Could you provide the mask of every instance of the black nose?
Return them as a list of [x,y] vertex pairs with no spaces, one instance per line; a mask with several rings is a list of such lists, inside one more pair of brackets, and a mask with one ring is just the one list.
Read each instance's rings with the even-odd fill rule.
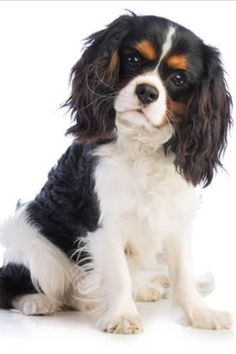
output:
[[157,88],[148,84],[141,84],[136,86],[136,93],[141,103],[146,104],[152,103],[158,99],[159,93],[157,89]]

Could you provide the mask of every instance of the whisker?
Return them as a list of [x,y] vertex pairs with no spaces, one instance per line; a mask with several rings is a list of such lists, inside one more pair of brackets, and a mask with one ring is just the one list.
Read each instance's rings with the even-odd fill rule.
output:
[[171,123],[175,125],[178,123],[177,117],[176,116],[173,112],[168,109],[166,111],[166,116],[167,120],[171,125]]

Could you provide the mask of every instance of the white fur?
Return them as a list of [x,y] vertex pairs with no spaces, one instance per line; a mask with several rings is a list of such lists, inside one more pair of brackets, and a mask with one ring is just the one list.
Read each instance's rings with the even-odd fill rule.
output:
[[[136,77],[128,83],[125,87],[120,90],[119,94],[116,98],[114,107],[118,113],[124,113],[129,114],[131,121],[136,124],[142,124],[147,126],[151,123],[155,126],[162,124],[164,117],[166,113],[166,91],[161,80],[156,71],[155,71],[140,75]],[[148,84],[158,89],[159,95],[158,100],[148,105],[144,106],[141,104],[135,92],[136,88],[139,84]]]
[[10,262],[18,264],[22,264],[29,269],[35,286],[41,289],[46,294],[57,299],[65,298],[66,294],[69,290],[71,286],[71,281],[73,274],[73,268],[69,259],[55,246],[43,236],[39,232],[36,227],[27,222],[25,207],[21,207],[15,214],[6,221],[1,230],[1,243],[6,249],[3,262],[8,263]]
[[[164,275],[160,271],[160,265],[157,261],[159,255],[165,253],[169,271],[173,294],[173,298],[184,310],[189,323],[195,327],[208,328],[229,328],[231,324],[229,315],[221,312],[215,312],[206,308],[194,282],[192,276],[190,254],[190,240],[193,218],[196,210],[197,200],[195,189],[189,184],[177,173],[173,163],[173,156],[165,156],[162,146],[170,137],[172,133],[171,127],[167,125],[159,128],[140,124],[135,125],[125,113],[117,115],[118,140],[111,145],[101,146],[96,152],[100,157],[100,161],[95,172],[96,190],[100,203],[102,228],[88,237],[88,246],[93,258],[94,266],[94,274],[99,274],[104,293],[105,311],[98,321],[98,326],[106,331],[119,327],[119,332],[122,332],[122,323],[126,323],[123,318],[132,323],[136,318],[136,331],[141,331],[140,321],[133,298],[149,301],[165,296],[165,287],[160,285]],[[146,289],[140,287],[139,279],[145,288],[146,278]],[[122,333],[127,333],[124,327]],[[128,246],[129,252],[125,255]],[[152,271],[152,279],[149,277]]]
[[162,47],[162,52],[161,56],[159,60],[158,66],[159,66],[162,60],[168,53],[172,46],[172,39],[175,33],[175,28],[172,26],[171,26],[168,31],[166,37],[166,39]]
[[13,299],[12,304],[14,308],[22,312],[23,314],[28,315],[50,315],[54,313],[60,309],[61,303],[57,301],[53,298],[51,298],[44,294],[40,293],[41,294],[29,294],[21,296],[19,296]]

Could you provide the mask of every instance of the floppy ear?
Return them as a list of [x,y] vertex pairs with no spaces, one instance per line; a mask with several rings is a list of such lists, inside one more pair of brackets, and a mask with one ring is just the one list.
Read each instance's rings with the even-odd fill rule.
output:
[[227,89],[219,53],[217,49],[204,45],[203,50],[203,64],[205,68],[205,72],[202,79],[197,86],[188,102],[185,116],[177,129],[174,141],[174,148],[176,155],[176,164],[177,168],[187,181],[192,183],[194,186],[202,182],[205,187],[210,184],[214,174],[214,170],[219,166],[222,166],[220,159],[222,153],[226,147],[227,139],[227,132],[231,122],[231,97]]
[[81,58],[72,69],[71,78],[72,76],[72,93],[66,104],[71,109],[72,115],[75,125],[70,128],[66,133],[72,133],[79,143],[110,139],[114,135],[115,127],[115,112],[113,106],[115,96],[119,80],[119,48],[123,39],[128,32],[128,19],[131,17],[126,15],[120,17],[113,22],[105,29],[95,33],[88,37],[86,43],[86,48]]

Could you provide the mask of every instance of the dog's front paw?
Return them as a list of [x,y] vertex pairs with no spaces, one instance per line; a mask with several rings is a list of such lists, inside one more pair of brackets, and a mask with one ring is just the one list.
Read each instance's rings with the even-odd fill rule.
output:
[[139,316],[125,315],[119,315],[119,316],[112,314],[109,311],[107,312],[101,316],[97,322],[97,327],[102,330],[109,333],[126,334],[137,334],[142,332],[143,328],[141,320]]
[[232,326],[232,318],[230,314],[226,312],[217,311],[211,310],[207,308],[195,308],[193,309],[187,313],[187,324],[192,326],[193,327],[197,328],[215,330],[226,329],[230,329]]

